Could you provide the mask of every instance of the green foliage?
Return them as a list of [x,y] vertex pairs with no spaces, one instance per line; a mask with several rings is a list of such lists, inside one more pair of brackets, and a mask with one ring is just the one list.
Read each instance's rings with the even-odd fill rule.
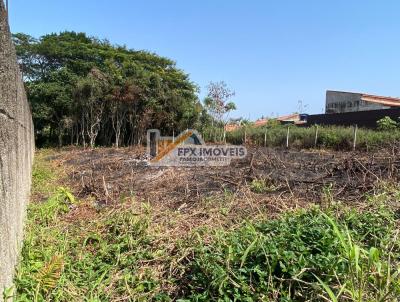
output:
[[[123,211],[105,210],[99,213],[96,219],[68,224],[63,223],[61,217],[68,215],[64,202],[72,200],[70,194],[61,194],[62,190],[43,204],[31,204],[28,213],[28,222],[24,245],[22,251],[22,260],[15,279],[17,294],[16,301],[76,301],[86,297],[87,301],[110,301],[114,298],[129,293],[134,296],[143,297],[138,301],[147,301],[147,298],[153,296],[157,283],[150,270],[146,270],[141,266],[147,261],[151,261],[161,255],[162,249],[152,249],[152,239],[148,232],[149,221],[143,216],[129,210]],[[60,202],[55,207],[55,200]]]
[[43,166],[38,167],[35,163],[33,167],[32,178],[32,183],[33,191],[37,192],[39,191],[43,191],[45,186],[53,179],[54,179],[54,176],[50,168],[50,167],[42,165]]
[[254,179],[250,184],[250,190],[256,193],[261,193],[272,192],[276,190],[276,187],[266,179]]
[[377,124],[378,130],[386,131],[391,130],[393,130],[399,127],[398,123],[390,118],[391,117],[386,116],[385,117],[377,121]]
[[37,284],[36,292],[35,294],[34,301],[38,301],[39,292],[43,291],[45,293],[47,293],[56,287],[61,275],[64,263],[63,258],[58,255],[54,255],[51,260],[42,267],[38,272],[35,277]]
[[[395,263],[388,260],[398,256],[398,242],[394,241],[393,236],[396,228],[394,214],[384,207],[369,212],[360,214],[353,210],[334,219],[333,212],[329,211],[328,215],[316,208],[289,214],[279,220],[263,222],[246,222],[238,229],[226,231],[222,230],[215,231],[213,243],[206,243],[200,240],[195,248],[193,259],[188,263],[187,278],[187,301],[295,301],[318,300],[323,290],[332,298],[335,291],[339,297],[343,291],[347,294],[352,291],[351,301],[389,301],[400,294],[399,278]],[[330,289],[345,284],[348,288],[336,291]],[[381,282],[390,276],[390,283]],[[394,247],[390,251],[386,249],[387,245]],[[315,285],[321,283],[322,289]]]
[[[392,207],[393,201],[400,199],[398,187],[394,185],[380,185],[373,194],[367,196],[361,208],[351,208],[334,201],[330,186],[325,187],[323,193],[327,203],[323,210],[317,207],[287,213],[276,219],[255,218],[232,227],[204,227],[190,232],[177,240],[168,240],[170,229],[165,229],[153,223],[153,215],[160,216],[149,204],[138,201],[98,209],[89,202],[78,201],[67,188],[58,186],[53,180],[59,173],[50,167],[47,160],[52,152],[46,151],[35,156],[35,181],[43,181],[46,171],[53,171],[45,192],[53,192],[46,201],[30,202],[20,263],[15,278],[15,294],[12,287],[5,290],[4,296],[13,297],[15,301],[182,301],[320,301],[328,299],[335,301],[395,301],[400,294],[399,261],[400,257],[399,220],[398,209]],[[224,215],[229,212],[230,200],[234,195],[227,192],[225,196],[219,199],[212,196],[204,200],[210,213],[216,209],[212,206],[218,205],[218,212]],[[255,178],[249,185],[254,192],[261,192],[272,189],[270,181]],[[168,221],[168,227],[173,227],[174,221]]]
[[[334,301],[333,296],[340,302],[344,296],[350,297],[350,301],[389,301],[400,294],[398,266],[399,244],[395,235],[397,222],[396,213],[373,197],[363,211],[343,209],[341,204],[323,211],[318,208],[289,213],[278,219],[248,221],[233,229],[201,229],[176,244],[177,251],[159,242],[151,230],[151,208],[146,204],[142,204],[140,212],[137,208],[114,210],[105,209],[97,213],[96,219],[65,225],[60,218],[68,213],[58,212],[58,219],[49,220],[35,209],[41,205],[31,205],[29,210],[27,232],[22,253],[22,260],[16,276],[17,301],[74,301],[86,297],[87,301],[109,301],[128,296],[134,301],[219,301],[318,301],[323,294]],[[176,272],[168,282],[179,290],[172,296],[163,291],[160,278],[167,278],[155,274],[154,270],[146,267],[146,263],[159,262],[172,269],[174,264],[181,261],[181,255],[190,255],[181,269],[173,268]],[[64,198],[71,200],[67,195],[63,193]]]
[[[197,98],[198,89],[184,72],[177,68],[174,61],[145,51],[135,51],[122,46],[111,45],[108,41],[90,37],[83,33],[63,32],[59,34],[48,34],[37,39],[21,33],[13,35],[19,62],[22,69],[29,100],[31,104],[38,145],[79,143],[84,144],[90,140],[102,145],[110,145],[114,142],[127,145],[141,142],[147,128],[156,127],[169,133],[174,128],[177,132],[197,124],[202,107]],[[93,82],[93,71],[102,77],[101,86],[99,78]],[[97,133],[91,133],[93,127],[98,128]],[[87,116],[95,111],[95,116]]]
[[75,203],[75,199],[71,192],[67,188],[59,187],[55,193],[49,198],[45,201],[40,204],[32,204],[29,211],[32,211],[34,216],[38,219],[37,223],[40,224],[49,225],[57,219],[59,215],[64,213],[68,213],[71,206]]
[[[391,258],[391,254],[387,255],[387,259],[381,259],[380,252],[377,248],[373,246],[368,249],[361,247],[354,239],[346,225],[342,231],[338,223],[324,213],[324,215],[331,225],[335,234],[340,241],[341,250],[343,258],[347,260],[349,273],[343,284],[339,279],[337,283],[341,284],[339,292],[335,297],[336,301],[342,294],[347,294],[354,301],[363,301],[367,296],[370,301],[388,301],[397,296],[400,290],[399,284],[400,278],[399,279],[400,269],[392,267]],[[322,280],[318,279],[330,297],[333,297],[333,292]],[[397,242],[390,242],[393,246]]]
[[32,178],[32,193],[38,195],[44,199],[48,197],[56,192],[58,188],[57,182],[60,175],[59,171],[55,169],[50,163],[50,160],[56,156],[54,150],[48,149],[41,149],[40,153],[36,151],[33,165]]

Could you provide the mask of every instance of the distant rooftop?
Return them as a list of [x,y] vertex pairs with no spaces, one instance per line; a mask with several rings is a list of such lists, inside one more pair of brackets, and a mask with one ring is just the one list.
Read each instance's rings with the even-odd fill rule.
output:
[[381,104],[384,105],[394,107],[400,106],[400,98],[388,97],[365,94],[362,94],[361,98],[363,101]]
[[396,97],[390,97],[374,95],[357,92],[337,91],[333,90],[329,90],[326,92],[334,92],[343,93],[356,94],[361,95],[361,100],[368,102],[385,105],[385,106],[396,107],[400,107],[400,98]]

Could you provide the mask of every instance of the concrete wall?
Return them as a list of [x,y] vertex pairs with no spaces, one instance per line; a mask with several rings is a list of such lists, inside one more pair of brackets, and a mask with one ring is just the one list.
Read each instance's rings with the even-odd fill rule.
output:
[[366,101],[361,100],[362,94],[356,93],[343,92],[335,91],[326,91],[326,108],[325,113],[338,113],[351,112],[364,111],[385,109],[391,108],[386,106],[369,102],[364,102]]
[[17,63],[15,52],[12,42],[4,2],[0,0],[0,302],[3,298],[3,290],[11,285],[23,237],[23,225],[30,189],[31,171],[34,149],[34,140],[32,119],[30,109],[27,101],[21,76]]
[[394,120],[397,120],[400,116],[400,108],[393,108],[389,109],[375,110],[370,110],[355,112],[353,112],[326,114],[308,115],[307,120],[307,126],[312,126],[316,124],[321,125],[333,125],[350,126],[357,125],[360,127],[372,128],[376,128],[377,126],[376,122],[386,116],[388,116]]

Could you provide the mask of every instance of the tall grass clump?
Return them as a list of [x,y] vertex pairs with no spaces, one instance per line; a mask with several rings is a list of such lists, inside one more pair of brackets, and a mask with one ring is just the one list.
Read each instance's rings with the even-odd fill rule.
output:
[[325,212],[317,208],[288,214],[279,220],[255,222],[245,222],[237,229],[215,231],[211,243],[199,239],[185,276],[187,287],[184,301],[321,301],[325,299],[334,301],[392,301],[400,295],[400,284],[398,266],[399,247],[395,236],[396,222],[394,213],[382,206],[376,210],[362,213],[353,210],[338,216],[333,209]]
[[146,301],[158,293],[152,293],[157,284],[150,271],[146,270],[144,263],[151,261],[162,252],[162,248],[152,248],[152,237],[148,234],[149,221],[146,214],[127,209],[123,211],[117,210],[103,210],[89,220],[69,215],[73,208],[79,203],[67,189],[61,187],[54,195],[41,204],[31,204],[28,210],[28,220],[25,232],[25,239],[21,254],[21,261],[15,278],[16,294],[15,301],[111,301],[128,293],[133,296],[142,298],[136,301]]
[[[317,139],[316,138],[316,126],[306,127],[301,127],[293,125],[274,125],[273,127],[267,126],[260,127],[246,126],[226,134],[226,139],[228,143],[235,144],[243,144],[246,137],[246,143],[259,146],[278,147],[286,147],[287,131],[289,126],[289,147],[294,148],[325,148],[337,150],[352,150],[354,139],[354,127],[330,126],[318,126]],[[400,140],[400,129],[384,130],[379,130],[359,128],[357,131],[356,148],[363,150],[370,150],[375,148],[384,147]]]
[[41,199],[45,195],[49,195],[45,200],[36,200],[29,204],[23,245],[14,281],[14,289],[6,289],[7,298],[22,302],[35,301],[114,301],[127,296],[134,297],[134,301],[148,301],[160,294],[154,274],[145,264],[162,255],[164,247],[152,246],[153,238],[149,233],[149,207],[143,203],[139,208],[109,209],[96,209],[92,204],[77,200],[68,188],[56,186],[59,181],[57,171],[53,171],[47,161],[48,153],[37,154],[32,183],[39,185],[33,187],[33,196],[39,194]]
[[41,152],[36,152],[32,172],[32,193],[40,195],[48,196],[53,193],[57,189],[57,185],[55,183],[59,178],[58,171],[55,170],[50,163],[50,159],[55,156],[55,152],[50,149],[42,149]]

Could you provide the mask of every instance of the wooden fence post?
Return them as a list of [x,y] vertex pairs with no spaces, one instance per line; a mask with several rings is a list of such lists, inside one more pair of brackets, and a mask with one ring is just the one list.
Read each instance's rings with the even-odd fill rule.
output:
[[357,123],[354,127],[353,136],[353,150],[355,150],[356,149],[357,135],[358,126]]
[[316,126],[315,133],[314,148],[316,148],[318,139],[318,125],[314,125]]
[[248,129],[244,128],[244,144],[246,144],[247,140],[247,130]]
[[223,141],[225,145],[226,143],[226,131],[224,128],[223,133]]
[[267,128],[265,128],[264,139],[264,147],[266,147],[267,143]]
[[286,148],[289,148],[289,124],[287,128],[286,143]]

